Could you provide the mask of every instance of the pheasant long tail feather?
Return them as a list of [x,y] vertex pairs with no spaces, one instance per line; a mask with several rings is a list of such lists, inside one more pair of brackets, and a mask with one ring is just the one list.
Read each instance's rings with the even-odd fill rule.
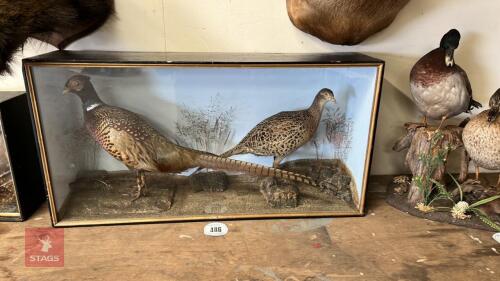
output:
[[241,148],[240,148],[239,145],[236,146],[232,148],[220,155],[220,156],[224,158],[229,157],[233,155],[241,154],[243,152]]
[[284,179],[291,180],[298,182],[303,183],[314,186],[317,186],[317,183],[311,178],[307,176],[279,169],[268,167],[261,165],[237,160],[215,156],[209,155],[202,155],[198,157],[198,165],[205,168],[226,170],[231,171],[241,172],[257,176],[272,176]]

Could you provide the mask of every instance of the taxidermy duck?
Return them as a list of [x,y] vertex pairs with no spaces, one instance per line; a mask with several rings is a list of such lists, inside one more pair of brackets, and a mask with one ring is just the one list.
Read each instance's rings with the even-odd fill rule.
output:
[[381,31],[391,24],[399,12],[410,0],[287,0],[286,3],[289,17],[293,24],[299,29],[329,43],[345,45],[356,45],[375,33]]
[[38,39],[54,46],[59,49],[63,49],[72,42],[91,33],[105,23],[114,10],[114,4],[113,0],[46,0],[42,1],[36,0],[0,0],[0,75],[10,71],[8,65],[12,58],[13,54],[20,49],[29,37]]
[[490,109],[488,111],[488,122],[493,123],[499,117],[500,113],[500,89],[498,89],[490,99],[489,104]]
[[441,39],[440,46],[423,56],[414,66],[411,71],[410,78],[410,90],[417,108],[424,114],[424,124],[427,124],[427,118],[441,120],[441,125],[447,119],[464,112],[469,112],[474,108],[478,108],[482,105],[472,98],[472,88],[466,73],[459,65],[455,64],[454,57],[454,51],[459,46],[460,34],[456,29],[452,29],[445,34]]
[[255,126],[242,140],[238,145],[221,155],[223,157],[229,157],[233,155],[249,153],[261,156],[274,156],[273,167],[277,168],[282,160],[287,156],[309,141],[314,135],[318,127],[325,104],[330,101],[335,102],[334,94],[330,89],[324,88],[318,92],[312,104],[308,109],[296,111],[287,111],[278,113],[264,120]]
[[316,186],[315,182],[306,176],[278,169],[271,168],[251,163],[218,157],[212,154],[183,147],[175,144],[166,137],[162,135],[147,121],[139,115],[125,109],[108,105],[99,98],[88,76],[80,75],[75,75],[68,80],[65,86],[64,93],[71,93],[76,95],[81,99],[85,127],[94,140],[107,152],[130,169],[137,171],[137,190],[134,200],[144,194],[144,189],[146,185],[144,172],[155,172],[176,173],[192,168],[198,167],[242,172],[258,176],[274,176],[279,178],[288,179]]
[[[465,148],[476,167],[476,180],[479,180],[479,167],[491,170],[500,170],[500,120],[499,116],[500,98],[500,90],[499,88],[490,99],[490,109],[482,112],[470,120],[465,127],[462,134],[462,137]],[[500,174],[497,183],[497,188],[500,188]]]

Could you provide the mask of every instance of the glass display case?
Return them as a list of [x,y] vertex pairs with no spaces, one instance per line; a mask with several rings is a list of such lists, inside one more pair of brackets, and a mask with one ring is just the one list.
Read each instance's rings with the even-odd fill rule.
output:
[[53,226],[91,225],[191,220],[362,215],[384,65],[383,61],[360,54],[347,53],[331,54],[243,54],[87,52],[54,52],[23,61],[51,211]]
[[40,165],[37,155],[35,140],[28,104],[27,95],[22,92],[0,92],[0,221],[21,221],[29,217],[45,199],[45,194]]

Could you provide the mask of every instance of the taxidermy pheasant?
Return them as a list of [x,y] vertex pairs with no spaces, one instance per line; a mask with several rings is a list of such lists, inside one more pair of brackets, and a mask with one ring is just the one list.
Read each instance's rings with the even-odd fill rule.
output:
[[28,37],[32,37],[53,45],[59,49],[63,49],[72,42],[91,33],[101,26],[107,20],[114,10],[113,0],[0,0],[0,75],[9,71],[8,65],[12,58],[13,54],[23,46]]
[[472,88],[466,73],[461,67],[454,62],[454,51],[459,46],[460,34],[456,29],[452,29],[442,37],[439,48],[434,49],[421,58],[414,66],[411,71],[410,78],[410,89],[415,103],[418,108],[424,115],[424,123],[427,124],[427,118],[441,120],[441,125],[447,119],[464,112],[470,112],[474,107],[478,108],[482,105],[472,98]]
[[204,152],[178,146],[161,134],[148,122],[138,115],[125,109],[105,104],[98,96],[88,76],[80,75],[75,75],[68,80],[65,86],[64,93],[74,93],[81,99],[85,126],[92,137],[100,144],[103,149],[130,169],[137,171],[137,192],[134,200],[144,194],[144,189],[146,185],[144,172],[159,172],[176,173],[192,168],[198,167],[242,172],[258,176],[274,176],[316,186],[315,182],[309,177],[291,172],[246,162],[223,158]]
[[[490,109],[482,112],[469,121],[464,128],[462,135],[464,146],[471,159],[475,165],[476,169],[476,180],[479,180],[479,167],[485,168],[491,170],[500,170],[500,117],[498,119],[500,102],[500,88],[492,96],[490,99]],[[500,189],[500,174],[496,185]]]
[[314,136],[319,124],[324,106],[329,101],[335,102],[334,94],[330,89],[324,88],[318,92],[312,104],[308,109],[296,111],[289,111],[281,112],[265,119],[253,128],[242,140],[238,145],[221,155],[223,157],[229,157],[233,155],[249,153],[262,156],[274,156],[274,161],[273,165],[276,169],[282,160],[287,156],[309,141]]

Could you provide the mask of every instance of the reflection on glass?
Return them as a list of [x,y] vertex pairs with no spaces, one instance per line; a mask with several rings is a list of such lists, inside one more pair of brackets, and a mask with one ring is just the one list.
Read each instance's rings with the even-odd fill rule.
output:
[[[377,83],[378,66],[348,67],[278,67],[262,68],[240,67],[200,67],[88,68],[39,66],[33,68],[34,85],[39,109],[56,207],[64,219],[73,220],[127,218],[170,218],[212,215],[237,215],[302,214],[328,212],[332,214],[358,214],[362,195],[363,178],[367,175],[366,164],[372,113]],[[230,161],[224,164],[224,174],[212,163],[207,164],[209,169],[197,169],[198,165],[188,165],[180,171],[172,172],[165,161],[166,154],[160,141],[152,141],[150,146],[143,144],[152,140],[149,133],[145,140],[140,134],[134,138],[134,130],[151,132],[171,142],[175,146],[197,150],[199,154],[212,155],[216,159],[248,138],[255,149],[243,149],[231,155],[231,159],[253,163],[256,168],[236,169],[242,162]],[[272,166],[313,180],[316,186],[289,177],[286,181],[254,176],[258,173],[268,176]],[[283,138],[285,146],[290,146],[278,161],[262,147],[271,141],[277,142],[276,138]],[[130,131],[115,124],[130,123],[122,112],[128,112],[136,118]],[[133,162],[127,153],[155,166],[151,168]],[[72,79],[76,75],[80,75],[82,83],[88,79],[87,89]],[[280,129],[283,134],[276,137],[269,132]],[[265,127],[270,118],[281,122]],[[140,145],[148,146],[151,151],[137,149]],[[144,187],[144,195],[137,193],[138,186]],[[309,108],[312,115],[308,117],[302,113]],[[254,135],[255,128],[263,130]],[[281,173],[272,172],[279,179]],[[279,142],[275,148],[281,150]],[[92,89],[92,95],[85,90]],[[317,98],[324,94],[323,100]]]

